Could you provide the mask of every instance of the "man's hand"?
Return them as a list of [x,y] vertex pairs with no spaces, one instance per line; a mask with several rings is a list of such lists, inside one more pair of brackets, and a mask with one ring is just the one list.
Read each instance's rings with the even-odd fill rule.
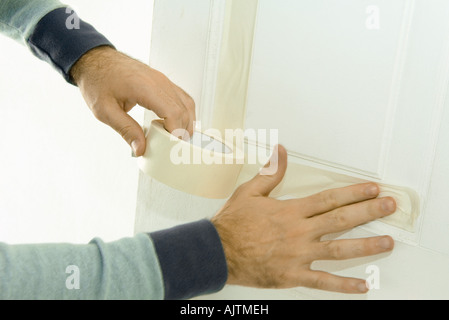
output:
[[96,118],[115,129],[132,148],[136,156],[144,155],[146,146],[145,138],[142,128],[132,117],[127,114],[137,104],[155,112],[159,117],[165,119],[166,129],[170,132],[176,129],[186,129],[192,136],[195,117],[195,104],[192,98],[160,72],[109,47],[99,47],[88,52],[72,67],[71,72],[72,77],[80,89],[83,96]]
[[288,288],[301,286],[345,293],[364,293],[368,291],[365,280],[339,277],[325,272],[311,270],[311,263],[316,260],[341,260],[373,255],[393,250],[394,240],[388,236],[348,240],[321,241],[321,237],[327,234],[344,231],[373,220],[395,213],[396,204],[393,198],[377,199],[380,191],[376,184],[370,183],[326,191],[307,198],[282,201],[267,197],[283,178],[287,167],[287,153],[281,145],[276,148],[279,160],[277,173],[273,175],[260,175],[238,188],[231,198],[212,220],[222,241],[228,265],[228,283],[259,288]]

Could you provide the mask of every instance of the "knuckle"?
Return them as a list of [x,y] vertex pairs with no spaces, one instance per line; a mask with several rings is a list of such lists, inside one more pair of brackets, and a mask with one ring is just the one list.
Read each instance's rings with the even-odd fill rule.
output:
[[365,204],[365,213],[366,211],[367,222],[370,221],[380,218],[384,216],[382,206],[382,199],[377,199],[373,201],[367,201]]
[[342,256],[342,250],[341,246],[335,244],[334,242],[330,241],[326,243],[325,244],[325,250],[326,254],[329,258],[333,260],[337,260],[341,258]]
[[129,137],[132,130],[132,126],[128,125],[125,125],[117,130],[117,131],[125,140],[129,140],[127,138]]
[[338,202],[335,193],[331,191],[327,192],[325,192],[321,194],[321,200],[326,206],[334,208],[338,207]]
[[365,242],[362,243],[358,245],[356,245],[351,248],[352,250],[352,255],[358,257],[367,255],[370,251],[370,249],[369,245]]
[[330,224],[335,227],[340,229],[348,226],[348,219],[343,209],[339,210],[335,210],[329,213],[328,220],[329,218],[329,224]]
[[174,118],[175,119],[180,119],[183,115],[183,113],[181,109],[176,105],[172,105],[172,107],[170,108],[168,113],[170,117]]
[[158,70],[151,68],[150,69],[150,70],[153,76],[160,81],[168,82],[171,83],[171,82],[167,76],[162,72]]
[[252,187],[253,183],[251,182],[252,180],[249,181],[244,183],[237,188],[234,192],[231,198],[232,199],[237,199],[241,197],[244,198],[246,198],[251,190],[252,190]]
[[196,105],[194,100],[191,96],[186,94],[186,98],[185,103],[187,109],[190,110],[195,110]]
[[182,119],[184,124],[186,125],[188,124],[190,120],[190,116],[188,112],[186,110],[184,113],[184,110],[181,114]]
[[325,288],[327,283],[326,282],[325,278],[321,277],[317,277],[312,281],[311,286],[311,288],[318,289],[320,289]]
[[361,244],[359,248],[358,247],[358,252],[356,252],[356,254],[361,255],[370,255],[376,253],[377,249],[377,245],[376,239],[365,239]]
[[104,109],[102,104],[96,103],[92,105],[91,104],[90,108],[93,114],[97,120],[101,121],[105,121],[106,118]]

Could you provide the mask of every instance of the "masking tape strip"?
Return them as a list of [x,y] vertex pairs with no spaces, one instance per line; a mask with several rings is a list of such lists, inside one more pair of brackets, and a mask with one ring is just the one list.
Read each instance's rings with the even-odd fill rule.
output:
[[215,99],[215,103],[213,113],[212,127],[221,131],[224,138],[224,130],[243,128],[246,111],[246,103],[252,57],[252,53],[256,22],[258,5],[258,0],[226,0],[226,7],[223,36],[220,52],[220,56],[216,86]]
[[[242,150],[238,150],[215,137],[213,138],[232,152],[227,153],[209,149],[178,139],[166,131],[162,121],[156,120],[151,123],[150,128],[145,128],[147,141],[147,147],[145,155],[138,160],[140,169],[146,174],[166,185],[183,192],[202,197],[214,199],[224,199],[230,196],[238,186],[254,177],[262,167],[262,165],[245,163],[245,158]],[[368,182],[368,181],[320,169],[289,162],[284,180],[272,192],[271,196],[277,198],[286,196],[302,198],[327,190]],[[379,184],[381,191],[380,197],[390,196],[396,199],[398,209],[394,215],[384,218],[383,221],[409,231],[413,231],[415,222],[418,215],[419,198],[416,192],[411,189],[385,184]]]
[[[283,180],[273,191],[270,196],[276,198],[281,198],[287,196],[293,198],[304,198],[321,192],[327,190],[346,187],[356,184],[366,183],[371,181],[349,176],[296,163],[289,162],[285,176]],[[414,232],[415,224],[419,214],[420,202],[418,193],[410,188],[383,183],[377,183],[381,190],[379,197],[392,197],[396,200],[397,210],[393,215],[380,219],[383,222],[410,232]],[[237,184],[238,186],[251,179],[257,174],[260,167],[246,164],[242,169]]]

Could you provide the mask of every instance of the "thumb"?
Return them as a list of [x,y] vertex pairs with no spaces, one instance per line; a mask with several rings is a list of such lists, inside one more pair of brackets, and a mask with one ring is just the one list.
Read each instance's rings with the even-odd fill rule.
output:
[[273,151],[273,154],[270,159],[268,163],[261,169],[258,175],[248,182],[247,186],[253,195],[268,196],[279,183],[283,180],[287,167],[287,152],[285,148],[281,145],[276,145]]
[[122,137],[131,147],[135,156],[137,157],[141,156],[145,153],[146,145],[146,141],[144,133],[142,127],[129,115],[119,106],[116,104],[112,104],[107,112],[99,120],[103,122],[111,127],[122,136]]

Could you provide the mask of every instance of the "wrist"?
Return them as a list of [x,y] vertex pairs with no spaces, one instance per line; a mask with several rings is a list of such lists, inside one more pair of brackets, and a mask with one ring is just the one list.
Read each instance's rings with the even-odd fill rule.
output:
[[83,79],[87,78],[98,77],[101,69],[107,68],[108,64],[110,66],[112,61],[117,54],[121,54],[117,50],[109,46],[105,45],[103,46],[95,47],[84,54],[73,66],[70,71],[70,76],[75,84],[79,86]]
[[231,242],[232,236],[228,230],[222,224],[220,220],[216,215],[211,221],[215,228],[219,236],[222,246],[224,254],[226,261],[228,275],[227,273],[227,284],[231,285],[238,284],[236,279],[235,274],[236,265],[232,248]]

